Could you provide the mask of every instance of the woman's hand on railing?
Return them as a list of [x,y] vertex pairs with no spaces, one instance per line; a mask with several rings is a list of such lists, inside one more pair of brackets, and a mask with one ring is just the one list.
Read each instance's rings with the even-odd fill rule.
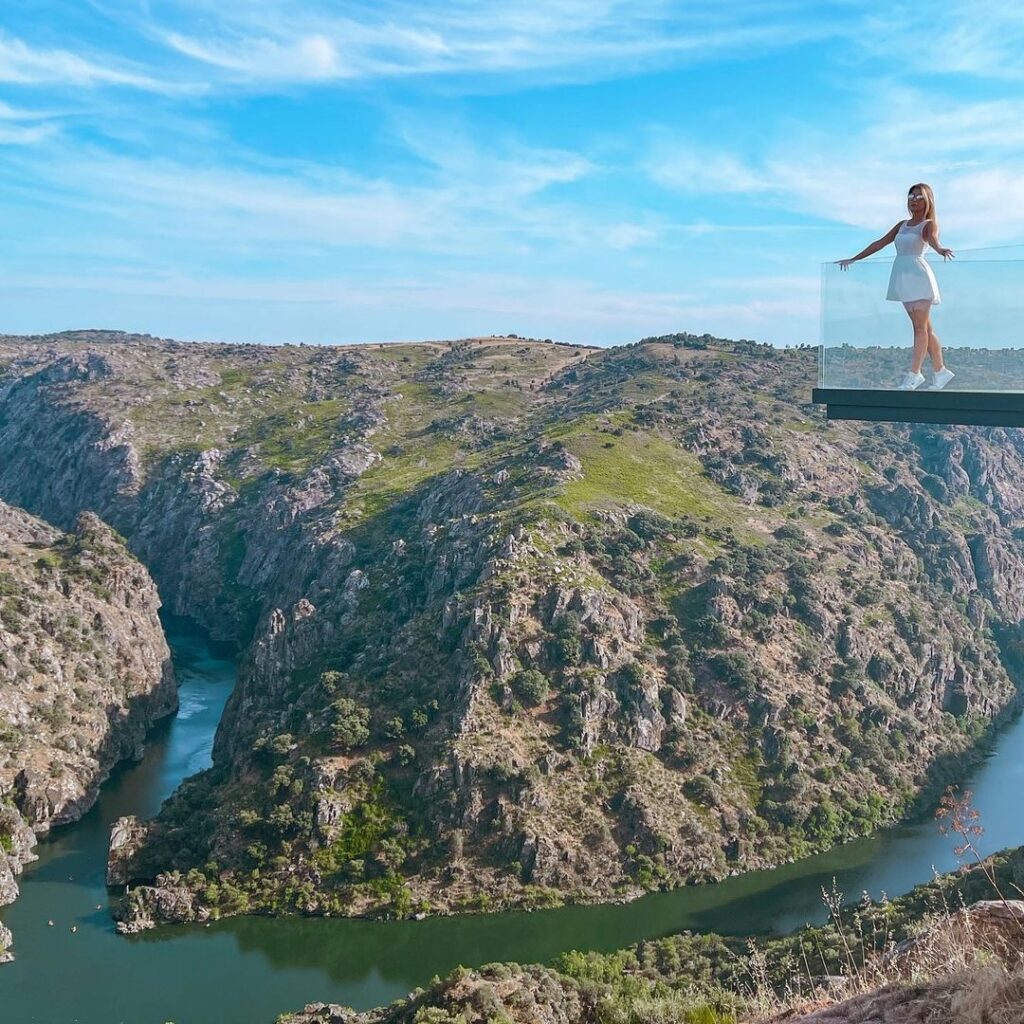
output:
[[948,248],[943,248],[941,247],[936,250],[943,258],[946,261],[950,260],[954,258],[954,251]]
[[836,263],[840,268],[841,271],[847,271],[850,267],[855,261],[854,259],[839,259]]

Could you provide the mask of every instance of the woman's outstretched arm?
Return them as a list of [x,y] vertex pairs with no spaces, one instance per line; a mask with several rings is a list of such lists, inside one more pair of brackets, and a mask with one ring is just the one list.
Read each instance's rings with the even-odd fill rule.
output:
[[941,246],[939,242],[938,232],[933,221],[928,221],[923,230],[923,235],[926,242],[938,253],[946,260],[954,258],[954,254],[952,250]]
[[852,263],[871,255],[883,249],[893,242],[900,227],[903,222],[899,222],[882,237],[871,243],[853,258],[836,261],[842,270],[847,270]]

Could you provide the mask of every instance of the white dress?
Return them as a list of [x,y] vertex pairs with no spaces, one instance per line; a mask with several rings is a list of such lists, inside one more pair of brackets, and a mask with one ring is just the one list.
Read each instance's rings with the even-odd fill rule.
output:
[[904,221],[895,238],[897,254],[892,267],[886,299],[894,301],[904,302],[929,301],[936,305],[941,301],[938,287],[933,271],[923,257],[924,247],[923,228],[927,221],[911,226],[908,221]]

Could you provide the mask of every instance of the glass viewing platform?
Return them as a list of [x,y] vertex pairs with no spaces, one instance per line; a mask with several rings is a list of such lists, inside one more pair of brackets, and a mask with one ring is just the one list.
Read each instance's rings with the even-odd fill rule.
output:
[[898,390],[911,364],[914,337],[911,320],[901,303],[885,299],[893,255],[860,261],[844,272],[836,264],[825,264],[822,271],[821,338],[818,385],[812,401],[826,405],[829,418],[950,424],[1024,426],[1024,251],[1024,247],[960,251],[952,262],[928,259],[938,283],[942,303],[932,306],[931,321],[949,369],[956,374],[942,390],[932,390],[931,360],[926,356],[922,371],[926,380],[915,390]]

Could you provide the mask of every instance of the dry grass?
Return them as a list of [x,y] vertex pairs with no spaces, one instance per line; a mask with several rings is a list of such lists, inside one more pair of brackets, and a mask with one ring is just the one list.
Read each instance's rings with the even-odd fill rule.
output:
[[1020,1024],[1024,1019],[1024,971],[1009,972],[1001,966],[981,965],[973,968],[927,982],[894,982],[876,990],[823,1006],[809,1002],[762,1020],[767,1024]]
[[840,975],[815,976],[812,955],[806,955],[789,991],[780,995],[771,988],[757,953],[752,950],[749,967],[752,993],[749,1024],[1005,1024],[1024,1024],[1024,901],[1006,898],[989,861],[981,857],[975,841],[982,832],[977,813],[971,806],[969,792],[961,795],[949,790],[937,813],[944,833],[958,837],[956,852],[987,877],[993,898],[968,907],[946,905],[923,921],[918,935],[897,945],[889,934],[880,933],[873,922],[869,932],[856,912],[851,923],[843,920],[844,909],[839,892],[822,892],[832,920],[843,939],[844,969]]

